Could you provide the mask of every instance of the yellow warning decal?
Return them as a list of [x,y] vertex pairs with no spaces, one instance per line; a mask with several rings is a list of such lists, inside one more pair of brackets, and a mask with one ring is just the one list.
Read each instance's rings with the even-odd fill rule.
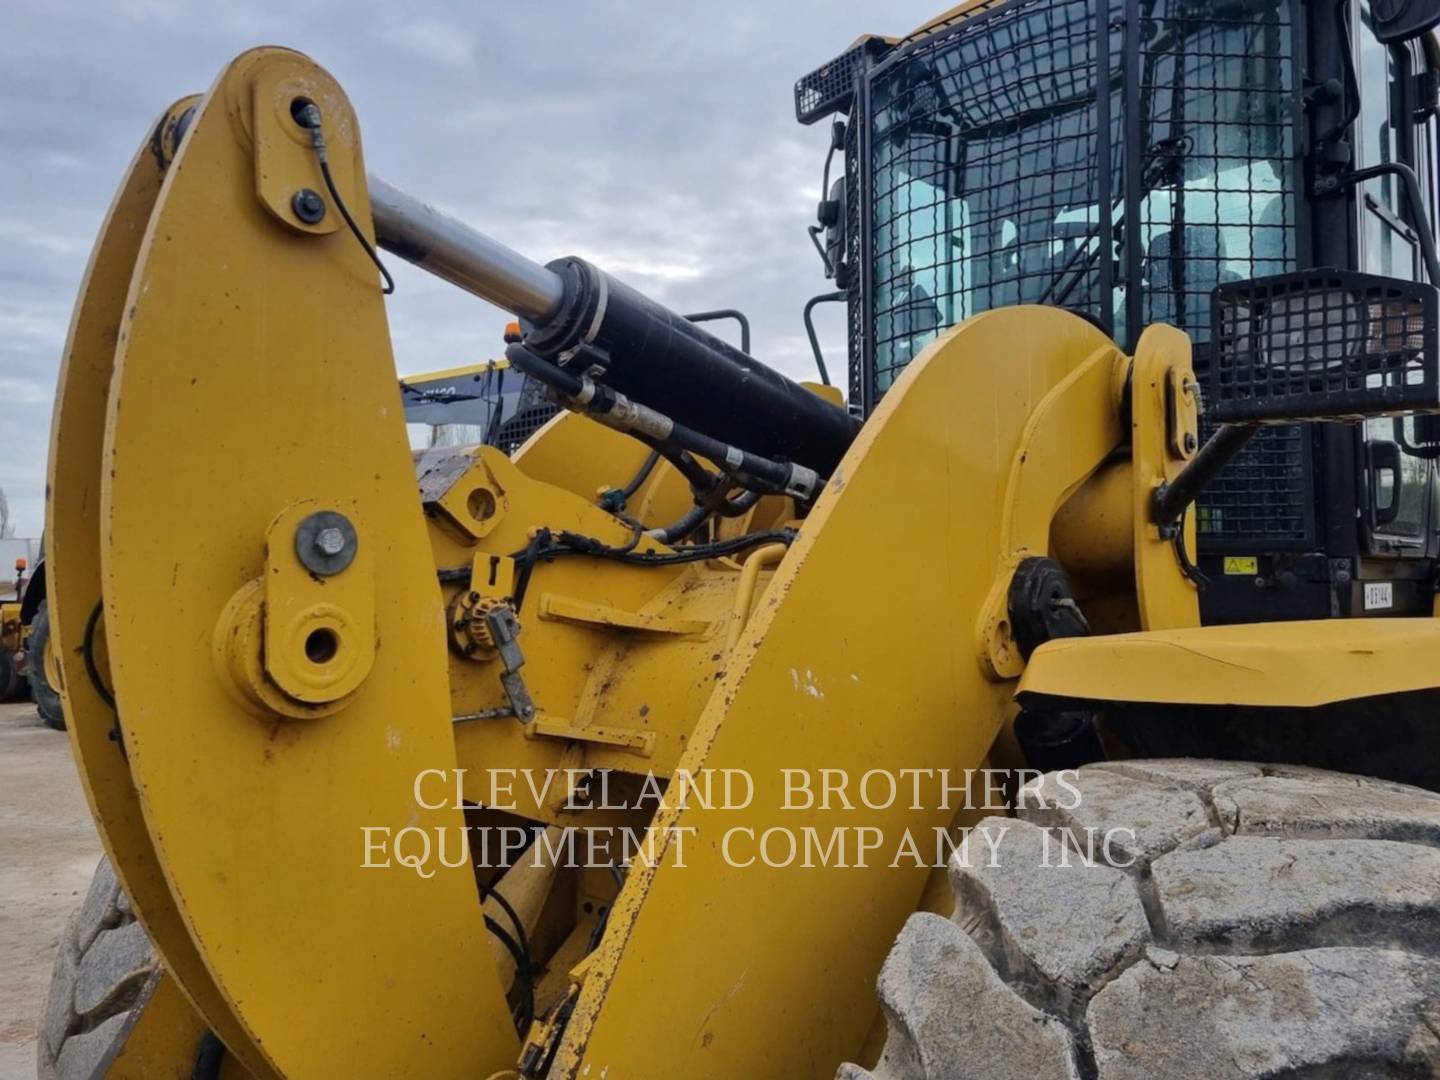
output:
[[1231,556],[1224,558],[1223,571],[1225,575],[1256,575],[1258,571],[1258,558],[1253,556]]

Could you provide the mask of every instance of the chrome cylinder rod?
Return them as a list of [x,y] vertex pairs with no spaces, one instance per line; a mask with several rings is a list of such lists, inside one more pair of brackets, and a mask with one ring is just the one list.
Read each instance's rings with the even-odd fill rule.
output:
[[559,309],[566,293],[561,276],[406,193],[371,173],[368,182],[377,243],[382,248],[513,314],[543,323]]

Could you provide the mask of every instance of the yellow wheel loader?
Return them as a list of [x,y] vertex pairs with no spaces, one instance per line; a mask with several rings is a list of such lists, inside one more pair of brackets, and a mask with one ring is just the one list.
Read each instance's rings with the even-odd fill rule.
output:
[[59,689],[59,666],[50,643],[48,606],[46,602],[46,566],[43,558],[30,570],[31,555],[42,547],[41,541],[11,539],[0,545],[24,552],[14,559],[13,599],[0,602],[0,701],[8,701],[28,693],[42,722],[57,730],[64,730],[65,724]]
[[20,694],[27,686],[27,648],[31,634],[30,619],[25,617],[24,602],[28,557],[20,556],[14,561],[15,576],[12,595],[0,601],[0,701],[7,701]]
[[543,385],[514,369],[506,358],[490,361],[406,377],[400,383],[402,402],[414,449],[430,449],[482,444],[494,446],[511,455],[560,409],[543,395]]
[[[63,945],[41,1041],[42,1076],[361,1077],[1140,1077],[1433,1075],[1440,1071],[1440,785],[1434,724],[1440,372],[1433,217],[1438,4],[1277,0],[993,0],[964,4],[905,38],[868,37],[796,84],[797,118],[832,125],[818,221],[810,230],[833,291],[848,307],[850,391],[796,382],[578,257],[538,264],[366,172],[357,119],[341,86],[305,55],[262,47],[231,62],[207,93],[172,104],[141,144],[101,232],[78,303],[58,393],[49,476],[49,605],[73,747],[109,859]],[[504,356],[564,410],[521,444],[408,451],[386,321],[389,258],[403,258],[518,317]]]

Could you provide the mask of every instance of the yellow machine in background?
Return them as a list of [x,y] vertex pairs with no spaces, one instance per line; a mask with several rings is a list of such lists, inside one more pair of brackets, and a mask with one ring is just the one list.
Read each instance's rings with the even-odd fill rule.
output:
[[[1016,713],[1070,713],[1097,708],[1216,702],[1232,707],[1323,706],[1368,693],[1434,689],[1431,619],[1202,628],[1194,569],[1194,494],[1239,448],[1253,421],[1200,443],[1200,387],[1187,334],[1156,322],[1127,351],[1085,317],[1034,303],[972,314],[919,349],[863,420],[829,387],[794,383],[577,258],[540,267],[366,173],[357,119],[340,85],[304,55],[266,47],[235,59],[206,94],[177,101],[136,155],[96,246],[71,330],[54,421],[48,528],[52,615],[75,752],[107,853],[164,965],[102,1059],[113,1075],[190,1075],[200,1034],[211,1076],[819,1076],[880,1053],[875,980],[896,933],[917,910],[949,911],[945,880],[925,859],[799,864],[763,847],[773,831],[843,835],[858,822],[852,805],[793,799],[793,772],[854,776],[1036,766]],[[392,251],[521,317],[506,358],[566,410],[517,447],[435,447],[411,459],[396,389],[376,248]],[[954,804],[897,799],[859,815],[874,851],[971,823]],[[1434,368],[1432,324],[1410,321],[1388,355],[1419,370]],[[894,1049],[903,1011],[882,983],[892,1024],[882,1075],[952,1074]],[[747,798],[698,797],[692,778],[748,776]],[[613,846],[578,863],[553,854],[566,837],[604,834]],[[1415,411],[1415,403],[1375,400],[1365,415]],[[432,844],[417,873],[399,842]],[[443,846],[469,829],[469,859]]]
[[[19,692],[25,684],[25,667],[23,662],[30,629],[23,625],[21,617],[21,603],[17,600],[0,604],[0,700],[7,700]],[[17,664],[17,653],[21,661]]]
[[0,603],[0,701],[7,701],[28,693],[43,723],[58,730],[65,730],[64,715],[58,690],[60,674],[50,641],[45,565],[42,559],[32,570],[31,559],[41,546],[40,541],[11,539],[5,542],[5,547],[27,553],[14,557],[13,599]]
[[495,360],[409,376],[400,381],[401,398],[414,447],[419,449],[484,444],[512,453],[558,411],[558,407],[543,396],[543,387],[515,369],[503,357]]

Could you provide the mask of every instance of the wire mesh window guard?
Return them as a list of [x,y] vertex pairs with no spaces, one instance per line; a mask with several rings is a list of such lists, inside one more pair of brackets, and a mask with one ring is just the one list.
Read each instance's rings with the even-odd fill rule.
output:
[[[905,42],[870,74],[861,107],[867,135],[855,161],[868,167],[868,282],[861,322],[851,332],[866,402],[873,405],[921,348],[949,326],[989,308],[1018,303],[1058,304],[1103,323],[1127,349],[1146,324],[1166,321],[1190,333],[1202,365],[1211,324],[1210,295],[1217,284],[1290,271],[1300,265],[1298,126],[1299,113],[1293,0],[1011,0],[931,34]],[[1303,543],[1313,539],[1313,509],[1308,503],[1308,441],[1294,425],[1265,430],[1200,501],[1201,535],[1260,537]]]
[[918,351],[941,330],[983,310],[1016,303],[1059,303],[1101,316],[1100,269],[1104,226],[1117,210],[1105,189],[1110,174],[1096,155],[1102,141],[1097,128],[1097,85],[1118,86],[1118,50],[1108,78],[1098,78],[1095,8],[1088,0],[1025,0],[1000,7],[932,39],[923,40],[874,76],[870,88],[871,246],[871,320],[874,390],[877,398]]
[[517,371],[499,367],[439,379],[423,378],[401,382],[401,396],[407,424],[429,427],[427,446],[492,445],[509,454],[559,411],[557,406],[544,397],[542,384]]

